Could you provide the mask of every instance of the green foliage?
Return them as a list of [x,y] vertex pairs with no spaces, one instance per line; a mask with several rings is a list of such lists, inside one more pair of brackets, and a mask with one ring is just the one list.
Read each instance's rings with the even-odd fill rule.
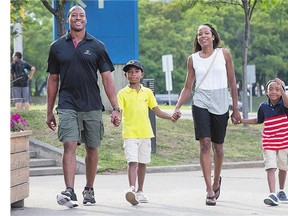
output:
[[29,25],[32,21],[28,16],[28,19],[25,15],[25,12],[26,8],[31,1],[29,0],[10,0],[10,19],[12,23],[14,23],[18,22],[23,24],[26,25],[26,24]]
[[[172,3],[154,2],[139,0],[139,11],[140,59],[148,70],[148,74],[145,75],[146,78],[154,78],[156,81],[156,93],[165,93],[165,75],[162,71],[162,67],[161,56],[167,54],[173,54],[174,69],[172,73],[173,93],[179,93],[183,86],[186,74],[186,61],[192,50],[192,45],[198,26],[203,23],[211,23],[217,30],[220,34],[222,42],[222,46],[229,48],[233,57],[237,82],[242,83],[242,76],[244,21],[244,13],[241,7],[241,1],[204,1],[184,1],[174,0]],[[286,36],[288,33],[288,17],[287,12],[288,2],[286,1],[276,0],[271,3],[271,1],[259,1],[254,11],[251,21],[251,39],[248,51],[248,64],[256,64],[256,77],[259,84],[263,84],[268,80],[278,75],[283,80],[288,84],[288,65],[287,61],[288,53],[288,40]]]
[[[34,24],[29,26],[23,26],[23,51],[24,60],[35,66],[36,70],[35,74],[32,80],[32,88],[31,86],[33,96],[40,96],[41,92],[41,86],[46,83],[46,79],[47,75],[46,71],[47,67],[47,62],[50,44],[51,44],[53,40],[52,29],[52,24],[53,16],[49,11],[44,8],[43,4],[39,1],[30,1],[26,8],[27,17],[29,17],[34,20]],[[52,0],[49,1],[52,3]]]
[[[239,0],[228,1],[224,4],[219,4],[220,1],[179,0],[167,1],[156,1],[138,0],[139,24],[139,42],[140,60],[143,64],[145,69],[145,78],[151,78],[155,79],[155,93],[166,93],[165,80],[165,75],[162,70],[162,55],[169,54],[173,54],[173,61],[174,69],[172,72],[173,93],[178,94],[182,88],[186,77],[186,63],[187,57],[192,53],[192,45],[198,26],[203,23],[209,23],[213,24],[219,33],[222,41],[222,45],[230,49],[234,62],[237,80],[241,85],[242,79],[243,45],[244,25],[244,13]],[[256,79],[259,84],[264,84],[268,80],[278,75],[285,83],[288,83],[288,15],[287,11],[288,5],[288,1],[280,0],[275,0],[271,1],[259,1],[255,8],[251,21],[251,39],[248,51],[248,64],[256,64]],[[16,4],[15,10],[11,10],[11,17],[13,17],[15,12],[19,13],[19,8],[23,3],[25,7],[25,18],[33,20],[34,24],[29,26],[24,24],[23,31],[24,59],[36,67],[36,72],[32,84],[33,94],[40,95],[41,86],[46,83],[46,70],[48,53],[49,47],[53,40],[52,33],[52,24],[53,18],[51,14],[43,5],[40,1],[22,0],[24,1],[10,1]],[[49,0],[49,4],[53,1]]]

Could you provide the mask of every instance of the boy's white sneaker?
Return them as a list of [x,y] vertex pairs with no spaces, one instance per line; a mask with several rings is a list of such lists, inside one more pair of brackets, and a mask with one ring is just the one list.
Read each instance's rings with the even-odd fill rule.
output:
[[136,194],[137,197],[139,202],[142,203],[147,203],[148,202],[148,198],[142,191],[138,191]]
[[134,187],[130,187],[132,188],[129,188],[126,192],[125,196],[126,200],[134,206],[139,204],[138,198],[137,198],[135,190],[134,192]]

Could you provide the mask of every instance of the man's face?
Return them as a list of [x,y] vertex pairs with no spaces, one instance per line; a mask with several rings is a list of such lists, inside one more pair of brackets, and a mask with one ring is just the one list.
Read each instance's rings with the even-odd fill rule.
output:
[[12,55],[13,61],[19,60],[18,59],[18,57],[14,54]]
[[86,17],[85,11],[81,8],[80,7],[77,7],[73,8],[69,15],[68,20],[71,30],[78,32],[84,30],[87,22]]

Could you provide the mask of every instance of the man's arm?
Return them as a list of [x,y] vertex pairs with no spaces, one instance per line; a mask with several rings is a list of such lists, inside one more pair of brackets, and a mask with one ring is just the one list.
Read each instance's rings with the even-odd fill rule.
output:
[[111,116],[111,122],[115,125],[113,126],[118,126],[120,125],[121,117],[119,108],[117,100],[117,95],[116,90],[115,83],[110,71],[106,71],[101,73],[102,78],[102,82],[104,87],[105,92],[108,98],[113,109]]
[[34,75],[35,71],[36,70],[34,66],[32,66],[30,72],[28,76],[30,78],[28,79],[32,79]]
[[59,82],[59,74],[49,74],[47,82],[47,109],[46,122],[49,128],[53,130],[57,129],[56,128],[56,121],[54,116],[53,111],[58,90]]
[[101,73],[102,78],[102,82],[104,87],[105,92],[109,100],[112,107],[114,108],[118,107],[117,97],[115,83],[110,71],[106,71],[106,72]]

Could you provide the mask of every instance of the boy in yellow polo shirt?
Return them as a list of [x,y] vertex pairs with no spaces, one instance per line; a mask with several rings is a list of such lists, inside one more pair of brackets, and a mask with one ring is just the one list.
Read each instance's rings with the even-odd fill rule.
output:
[[[156,99],[151,89],[143,86],[140,82],[144,75],[144,71],[140,62],[136,60],[131,60],[123,67],[124,74],[129,82],[127,86],[120,90],[117,95],[120,111],[122,115],[122,125],[123,127],[122,136],[124,140],[124,150],[128,166],[128,172],[129,188],[125,195],[127,201],[136,206],[140,202],[144,203],[148,202],[148,198],[143,192],[143,187],[146,170],[146,164],[151,161],[151,139],[154,135],[149,118],[149,108],[152,109],[156,116],[160,118],[169,119],[175,123],[180,116],[175,115],[171,115],[160,110],[156,101]],[[138,187],[136,190],[136,181],[138,178]]]

